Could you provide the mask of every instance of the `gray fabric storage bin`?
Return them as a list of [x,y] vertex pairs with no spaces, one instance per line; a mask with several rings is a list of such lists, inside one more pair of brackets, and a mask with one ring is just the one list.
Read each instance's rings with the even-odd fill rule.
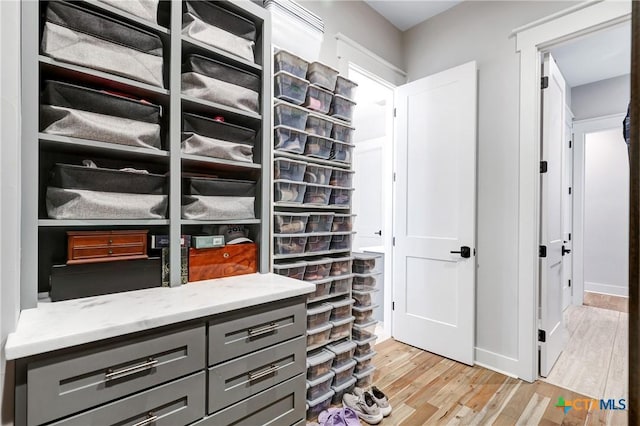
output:
[[49,217],[55,219],[161,219],[166,217],[167,206],[166,177],[161,175],[63,164],[56,164],[51,172],[46,194],[46,206]]
[[189,55],[182,67],[182,92],[186,95],[251,112],[259,112],[260,78],[256,75],[220,62],[197,55]]
[[182,218],[193,220],[239,220],[255,218],[255,192],[256,182],[251,181],[194,177],[185,177],[183,181],[183,189]]
[[224,9],[210,2],[198,1],[185,1],[183,5],[183,13],[182,34],[191,37],[204,43],[221,49],[254,63],[254,50],[256,34],[256,27],[254,23],[230,11]]
[[249,163],[253,163],[253,147],[255,142],[256,134],[254,130],[221,121],[211,119],[192,114],[184,113],[183,118],[182,147],[182,153],[191,154]]
[[163,48],[161,39],[156,35],[97,13],[89,11],[70,3],[54,1],[47,4],[41,44],[42,53],[55,59],[115,74],[153,85],[163,87]]
[[45,81],[41,96],[40,115],[40,131],[44,133],[99,141],[116,144],[161,149],[160,122],[161,110],[159,106],[88,88],[55,81]]
[[141,18],[157,24],[157,17],[159,0],[101,0],[102,2]]

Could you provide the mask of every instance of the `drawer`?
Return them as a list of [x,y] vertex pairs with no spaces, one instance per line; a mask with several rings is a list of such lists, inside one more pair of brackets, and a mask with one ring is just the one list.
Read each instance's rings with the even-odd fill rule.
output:
[[213,365],[305,334],[306,326],[306,306],[303,298],[295,298],[244,309],[228,314],[222,315],[218,318],[209,322],[208,330],[209,340],[209,365]]
[[205,371],[201,372],[151,389],[96,408],[75,416],[53,423],[52,426],[113,425],[117,424],[166,426],[185,425],[202,418],[205,414]]
[[116,260],[147,258],[147,231],[68,231],[67,264],[101,262]]
[[140,246],[130,245],[132,246],[90,247],[80,247],[72,249],[72,258],[67,262],[68,264],[81,263],[89,263],[93,260],[105,261],[112,260],[123,260],[123,256],[128,259],[147,258],[146,250],[146,246]]
[[217,426],[222,425],[245,426],[267,425],[276,426],[298,424],[300,418],[305,418],[305,394],[306,390],[305,375],[301,374],[292,379],[257,394],[243,401],[231,406],[193,424],[203,426]]
[[295,339],[276,345],[210,368],[208,374],[208,413],[212,413],[275,385],[296,375],[303,373],[306,368],[306,339],[301,336]]
[[27,368],[27,417],[29,426],[44,423],[81,411],[85,410],[186,375],[204,368],[205,364],[205,330],[203,325],[186,328],[170,330],[121,342],[72,351],[28,363]]

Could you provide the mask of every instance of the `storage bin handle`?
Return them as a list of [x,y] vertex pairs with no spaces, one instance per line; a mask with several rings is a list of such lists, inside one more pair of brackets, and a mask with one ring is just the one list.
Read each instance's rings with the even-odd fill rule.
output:
[[279,326],[280,325],[276,322],[271,322],[271,323],[265,326],[254,328],[250,328],[248,331],[249,337],[254,337],[272,332],[276,330]]
[[147,418],[139,422],[132,425],[133,426],[145,426],[155,422],[158,418],[158,416],[150,412],[147,417]]
[[266,368],[257,372],[252,372],[248,373],[249,381],[254,381],[258,379],[272,374],[276,372],[279,368],[279,366],[275,364],[272,364]]
[[113,369],[109,368],[105,374],[105,380],[113,380],[118,378],[122,378],[133,374],[154,368],[157,364],[158,360],[152,358],[148,358],[147,362],[140,364],[114,371]]

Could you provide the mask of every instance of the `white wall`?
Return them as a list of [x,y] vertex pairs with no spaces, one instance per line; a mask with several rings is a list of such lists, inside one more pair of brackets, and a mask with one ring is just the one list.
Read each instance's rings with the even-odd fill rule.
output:
[[515,39],[509,37],[513,29],[566,8],[576,3],[566,2],[496,1],[467,1],[411,29],[404,34],[405,50],[405,65],[410,81],[474,60],[478,62],[479,74],[478,161],[478,248],[476,360],[482,364],[515,374],[518,357],[518,289],[517,252],[518,248],[519,80],[519,57],[515,49]]
[[321,17],[325,25],[325,32],[319,60],[339,69],[336,34],[341,33],[398,67],[403,65],[402,33],[365,3],[361,1],[340,1],[336,0],[322,1],[310,1],[304,0],[300,3],[312,12]]
[[630,76],[629,74],[571,88],[571,109],[574,114],[576,120],[588,119],[626,112],[630,97]]
[[0,1],[0,56],[1,60],[0,75],[0,347],[2,351],[0,358],[0,399],[1,403],[0,424],[12,424],[13,414],[13,378],[11,364],[6,365],[3,348],[8,333],[14,330],[19,312],[19,238],[20,234],[19,207],[20,199],[19,186],[20,182],[19,173],[20,97],[20,3],[16,1]]
[[629,168],[627,148],[620,127],[606,131],[590,133],[585,136],[585,175],[584,198],[584,272],[585,290],[624,296],[628,296],[628,242],[629,224],[628,220],[629,204]]

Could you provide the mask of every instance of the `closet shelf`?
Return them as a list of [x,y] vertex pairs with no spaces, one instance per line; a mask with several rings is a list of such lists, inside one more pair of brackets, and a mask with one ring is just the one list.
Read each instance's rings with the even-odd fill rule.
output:
[[137,158],[161,161],[168,161],[170,152],[148,148],[122,145],[70,137],[43,133],[38,134],[41,148],[52,148],[63,151],[76,152],[80,150],[90,153],[103,154],[107,153],[120,154],[129,158]]
[[39,219],[38,222],[39,227],[94,227],[105,226],[109,227],[118,226],[158,226],[169,225],[169,220],[165,219],[97,219],[75,220],[42,219]]
[[[350,290],[345,292],[341,292],[318,297],[317,298],[309,299],[307,300],[307,304],[313,304],[319,302],[324,301],[335,298],[340,297],[348,296],[350,294]],[[339,279],[341,277],[335,277]]]
[[283,151],[274,150],[275,157],[281,157],[293,159],[299,161],[301,161],[334,167],[341,168],[347,170],[351,170],[351,164],[339,162],[312,157],[307,156],[299,154],[295,154]]
[[40,54],[38,58],[42,71],[46,71],[47,77],[60,77],[74,81],[81,81],[95,85],[111,88],[123,92],[160,104],[168,104],[169,95],[169,91],[163,88],[101,71],[73,64],[58,61],[50,57]]
[[263,166],[260,164],[251,163],[245,162],[240,162],[229,160],[201,156],[189,154],[182,154],[181,157],[184,165],[199,166],[215,166],[217,169],[233,171],[260,170]]
[[301,204],[282,202],[276,202],[273,207],[279,208],[283,208],[302,209],[311,211],[312,210],[330,210],[328,211],[341,210],[348,211],[350,208],[350,206],[321,205],[309,204]]
[[232,118],[249,119],[256,121],[260,121],[263,117],[261,115],[256,113],[242,110],[217,103],[200,99],[187,95],[181,94],[181,98],[183,106],[183,110],[186,112],[196,112],[204,114],[209,114],[213,112],[216,112],[224,114],[230,114]]
[[182,219],[181,222],[182,225],[243,225],[260,224],[262,220],[258,219],[231,220],[192,220]]
[[169,35],[170,30],[156,23],[143,19],[128,12],[115,7],[98,0],[84,0],[87,4],[95,9],[112,16],[112,17],[123,18],[133,24],[142,26],[149,30],[160,34]]
[[215,54],[214,56],[222,59],[227,63],[238,66],[238,67],[257,74],[261,74],[263,69],[260,65],[229,53],[221,49],[206,44],[190,37],[182,35],[183,47],[183,54],[198,53],[206,52]]
[[273,258],[274,260],[298,258],[323,256],[337,254],[347,253],[351,252],[351,249],[343,249],[341,250],[330,250],[318,252],[309,253],[305,252],[306,253],[292,254],[282,254],[274,255]]

